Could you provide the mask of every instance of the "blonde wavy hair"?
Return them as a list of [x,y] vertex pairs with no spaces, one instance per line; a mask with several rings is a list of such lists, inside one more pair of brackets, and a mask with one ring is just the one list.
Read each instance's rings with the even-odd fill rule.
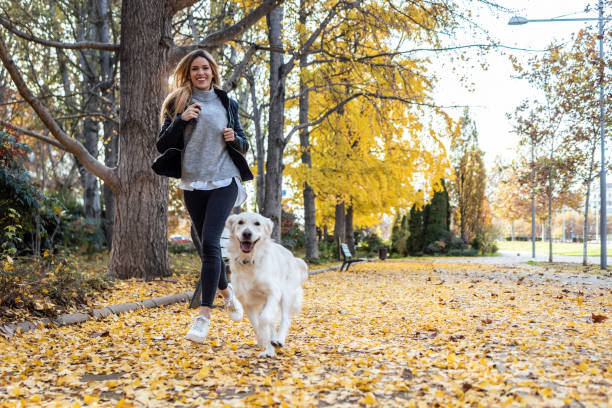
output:
[[218,65],[210,53],[204,50],[196,50],[191,52],[181,59],[176,68],[173,74],[173,80],[174,88],[163,102],[160,114],[160,123],[164,122],[166,116],[174,117],[180,113],[182,113],[192,99],[192,86],[190,78],[190,72],[191,66],[194,60],[199,57],[203,57],[209,62],[213,76],[211,83],[211,87],[216,88],[220,87],[219,69]]

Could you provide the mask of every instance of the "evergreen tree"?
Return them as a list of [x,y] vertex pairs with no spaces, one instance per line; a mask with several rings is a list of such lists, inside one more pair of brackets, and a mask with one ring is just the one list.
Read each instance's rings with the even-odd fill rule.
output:
[[391,247],[391,252],[399,255],[404,256],[408,255],[408,247],[410,234],[408,226],[408,218],[405,214],[401,217],[402,218],[398,217],[394,226],[393,227],[391,237],[392,244]]
[[425,211],[423,243],[425,249],[430,243],[442,240],[447,242],[450,237],[450,214],[449,197],[444,180],[441,180],[442,190],[435,192],[430,203],[427,204]]
[[415,203],[410,210],[409,229],[410,236],[409,239],[408,252],[413,255],[418,254],[423,252],[423,244],[424,222],[423,210],[417,207]]

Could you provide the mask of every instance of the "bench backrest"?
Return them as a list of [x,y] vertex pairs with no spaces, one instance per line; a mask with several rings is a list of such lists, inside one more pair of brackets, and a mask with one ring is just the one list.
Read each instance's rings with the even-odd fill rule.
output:
[[344,256],[348,258],[352,257],[354,255],[352,255],[348,246],[346,243],[342,243],[341,245],[341,249],[343,253]]

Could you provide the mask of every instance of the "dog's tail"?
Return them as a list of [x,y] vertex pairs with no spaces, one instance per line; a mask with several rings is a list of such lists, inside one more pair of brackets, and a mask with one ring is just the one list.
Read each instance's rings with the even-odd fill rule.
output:
[[301,277],[301,282],[303,282],[307,279],[308,275],[308,267],[305,261],[299,258],[295,258],[296,266],[300,273]]

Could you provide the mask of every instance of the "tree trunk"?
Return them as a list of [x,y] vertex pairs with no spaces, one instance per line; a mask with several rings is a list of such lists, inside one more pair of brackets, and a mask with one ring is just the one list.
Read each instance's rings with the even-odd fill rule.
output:
[[262,212],[265,192],[265,149],[264,140],[262,132],[261,119],[261,111],[258,102],[256,92],[254,75],[250,72],[246,77],[250,86],[250,94],[253,107],[253,123],[255,131],[255,160],[257,168],[256,183],[256,203],[258,212]]
[[[83,50],[78,53],[80,62],[82,101],[81,111],[85,113],[94,113],[99,111],[99,100],[92,94],[98,92],[95,88],[98,82],[95,55],[95,50]],[[78,161],[78,167],[83,191],[84,217],[99,220],[101,211],[100,204],[100,192],[97,178]],[[93,116],[87,116],[83,121],[83,129],[79,139],[91,155],[97,159],[99,154],[98,145],[98,122],[94,121]],[[78,41],[95,40],[95,31],[90,25],[90,21],[97,21],[95,7],[88,3],[83,5],[83,22],[79,24],[77,37]]]
[[[314,192],[311,186],[306,182],[303,189],[305,236],[306,240],[305,245],[306,259],[311,260],[318,261],[319,255],[317,242],[316,219],[315,196]],[[307,64],[307,54],[303,53],[300,57],[299,63],[300,69],[300,87],[299,110],[299,125],[308,123],[309,98],[308,91],[308,85],[305,76],[305,72]],[[313,168],[310,151],[309,131],[307,126],[299,132],[300,146],[302,150],[301,160],[309,169]],[[299,17],[301,30],[300,35],[305,29],[306,19],[305,0],[300,0],[300,13]],[[305,38],[301,38],[302,43]]]
[[345,229],[345,236],[346,242],[352,254],[355,254],[354,225],[353,227],[353,206],[349,205],[346,210]]
[[[264,203],[262,213],[274,222],[272,237],[275,241],[280,242],[281,238],[280,224],[281,220],[282,181],[284,140],[284,113],[285,91],[285,77],[283,73],[283,53],[270,51],[270,74],[269,78],[270,96],[268,128],[268,148],[266,166]],[[279,6],[267,14],[268,38],[271,50],[282,50],[283,44],[282,31],[283,7]]]
[[159,130],[158,116],[162,101],[167,92],[167,73],[168,43],[166,39],[171,37],[171,15],[164,0],[122,0],[120,67],[121,92],[120,97],[121,137],[119,141],[121,153],[125,160],[121,160],[117,169],[120,185],[115,194],[115,207],[112,250],[110,254],[109,273],[118,278],[134,277],[148,279],[169,275],[167,244],[168,235],[167,224],[168,182],[166,178],[155,176],[150,167],[155,155],[155,140]]
[[548,213],[549,219],[548,217],[549,225],[549,262],[553,263],[551,262],[553,261],[552,250],[552,193],[548,198]]
[[587,249],[588,215],[588,208],[590,196],[590,183],[588,183],[587,186],[585,201],[584,219],[583,226],[583,259],[582,263],[585,267],[587,264]]
[[[118,142],[119,136],[116,124],[112,119],[118,119],[115,97],[113,71],[113,67],[111,63],[111,53],[107,51],[99,51],[99,59],[101,83],[100,90],[103,98],[101,104],[101,111],[110,116],[103,122],[104,136],[104,157],[105,165],[112,168],[117,166],[118,158]],[[95,8],[96,12],[96,41],[104,43],[110,42],[110,17],[108,4],[108,0],[97,0]],[[104,228],[106,245],[110,248],[112,245],[112,236],[114,213],[114,197],[111,189],[106,182],[103,185],[103,198],[105,207]]]
[[334,239],[337,243],[339,239],[341,243],[346,243],[346,224],[345,203],[341,202],[336,204],[335,209],[335,216],[334,235]]

